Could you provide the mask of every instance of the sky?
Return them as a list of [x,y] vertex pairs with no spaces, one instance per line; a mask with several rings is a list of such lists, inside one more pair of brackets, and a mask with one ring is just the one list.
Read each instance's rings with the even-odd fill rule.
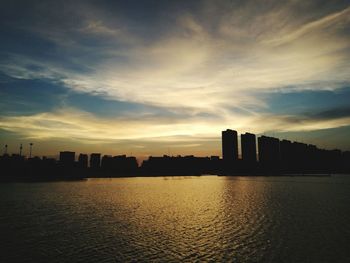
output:
[[87,153],[96,152],[115,155],[124,154],[138,156],[192,154],[200,156],[221,155],[221,131],[230,128],[242,133],[249,132],[314,144],[321,148],[350,150],[350,1],[265,0],[257,1],[135,1],[49,1],[32,1],[3,0],[0,4],[0,140],[2,149],[7,143],[9,152],[18,153],[19,144],[23,142],[25,154],[29,149],[29,142],[34,143],[33,154],[53,156],[63,150]]

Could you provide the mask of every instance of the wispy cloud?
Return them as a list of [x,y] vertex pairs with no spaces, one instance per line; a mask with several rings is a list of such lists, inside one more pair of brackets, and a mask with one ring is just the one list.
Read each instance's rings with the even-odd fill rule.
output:
[[307,39],[309,34],[313,35],[317,37],[318,34],[324,34],[323,30],[327,34],[332,34],[339,30],[343,29],[347,27],[350,21],[349,16],[350,18],[350,6],[344,9],[337,12],[332,13],[320,18],[305,24],[293,31],[292,31],[280,38],[270,40],[269,42],[276,45],[287,44],[291,42],[295,41],[303,37]]
[[[112,100],[146,104],[173,112],[173,116],[166,116],[143,120],[134,116],[129,116],[125,119],[99,119],[90,113],[69,109],[23,117],[1,117],[1,128],[19,132],[25,132],[29,137],[46,138],[61,136],[95,140],[135,139],[178,135],[215,134],[222,128],[231,127],[261,132],[268,130],[308,130],[350,125],[348,117],[321,119],[282,115],[277,112],[273,114],[264,112],[269,106],[264,98],[258,96],[260,92],[284,92],[292,90],[335,90],[350,83],[349,43],[349,6],[340,4],[316,9],[317,3],[307,5],[302,1],[288,1],[282,4],[277,1],[267,1],[263,4],[250,1],[244,3],[203,1],[195,10],[179,10],[164,18],[155,17],[158,23],[144,24],[128,21],[120,12],[113,16],[105,8],[97,8],[91,3],[78,2],[79,8],[68,4],[66,13],[77,17],[77,24],[70,18],[60,26],[56,23],[42,27],[35,23],[21,27],[54,44],[55,49],[62,59],[35,56],[8,52],[7,59],[0,63],[0,70],[17,78],[44,78],[64,85],[67,89],[80,93],[86,93]],[[298,125],[290,125],[297,118]]]
[[[234,127],[240,131],[249,130],[258,133],[262,133],[265,131],[276,131],[280,132],[289,131],[307,131],[312,130],[325,129],[350,125],[350,116],[342,114],[335,117],[334,114],[322,114],[322,117],[315,118],[308,116],[301,118],[297,116],[287,115],[264,114],[257,116],[244,116],[236,115],[223,121],[208,121],[205,119],[199,120],[195,117],[185,119],[181,122],[167,118],[162,119],[158,117],[152,118],[140,118],[135,116],[130,118],[97,118],[92,114],[74,109],[64,109],[48,113],[41,113],[28,116],[9,116],[0,118],[0,125],[2,129],[22,134],[28,138],[44,140],[47,139],[73,139],[88,143],[108,143],[112,141],[123,140],[145,140],[162,141],[168,138],[172,141],[182,141],[187,137],[195,136],[199,137],[217,136],[220,130],[230,127]],[[196,125],[192,125],[195,120]]]

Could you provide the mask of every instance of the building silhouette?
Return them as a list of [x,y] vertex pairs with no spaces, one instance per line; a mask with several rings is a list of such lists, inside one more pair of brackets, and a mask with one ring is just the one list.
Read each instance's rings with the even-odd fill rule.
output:
[[106,171],[112,170],[113,168],[113,156],[111,155],[103,155],[101,161],[101,168]]
[[90,167],[88,167],[88,154],[80,154],[76,163],[75,160],[75,152],[65,151],[60,151],[58,162],[55,158],[37,157],[28,158],[17,153],[11,155],[7,153],[7,147],[0,159],[0,181],[9,181],[64,180],[79,180],[89,177],[118,177],[131,176],[202,175],[206,174],[221,175],[302,175],[306,174],[311,175],[329,175],[333,173],[350,173],[350,151],[341,151],[337,149],[330,150],[320,149],[315,145],[286,140],[265,136],[258,137],[258,152],[256,148],[256,135],[249,133],[241,134],[242,159],[238,158],[237,132],[233,130],[222,131],[222,150],[223,156],[197,157],[192,155],[182,156],[167,156],[155,157],[151,156],[139,166],[135,157],[123,155],[114,156],[104,155],[101,163],[101,153],[92,153],[90,157]]
[[80,168],[87,168],[88,166],[88,156],[87,154],[83,154],[81,153],[78,158],[78,164]]
[[59,156],[59,160],[62,165],[67,166],[69,165],[70,166],[74,165],[75,159],[75,152],[67,151],[61,151]]
[[293,146],[292,142],[288,140],[283,140],[281,141],[280,142],[280,161],[281,165],[283,168],[283,170],[291,172],[290,171],[292,170],[294,161]]
[[137,172],[138,166],[137,161],[135,157],[128,157],[125,155],[112,156],[110,155],[104,155],[102,158],[101,165],[101,169],[102,169],[104,173],[111,175],[128,175]]
[[211,165],[211,160],[214,164],[218,162],[218,158],[214,157],[211,158],[207,157],[196,157],[192,155],[184,156],[171,156],[166,155],[159,157],[155,157],[151,156],[146,160],[142,162],[141,169],[142,174],[149,175],[199,175],[213,172]]
[[255,134],[247,133],[241,135],[241,145],[242,155],[242,159],[247,165],[251,164],[255,164],[257,160],[256,142],[256,138]]
[[226,131],[222,131],[222,156],[224,161],[227,162],[234,162],[238,160],[238,144],[237,131],[228,129]]
[[100,168],[101,162],[101,154],[99,153],[91,153],[90,158],[90,167],[94,169],[96,169]]
[[342,172],[344,172],[349,171],[350,173],[350,151],[346,151],[342,153],[341,164],[342,162],[341,168],[342,166]]
[[262,136],[258,138],[258,153],[260,166],[264,169],[273,170],[277,170],[279,169],[280,157],[280,144],[279,139],[272,137]]

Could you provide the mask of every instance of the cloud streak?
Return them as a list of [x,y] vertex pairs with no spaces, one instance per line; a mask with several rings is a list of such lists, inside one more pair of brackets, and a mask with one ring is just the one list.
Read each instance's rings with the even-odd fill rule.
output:
[[[96,117],[92,114],[74,109],[62,109],[54,112],[34,114],[29,116],[17,116],[1,117],[0,122],[1,128],[5,130],[16,132],[25,136],[29,139],[37,139],[41,140],[54,139],[74,139],[82,142],[91,143],[106,143],[119,140],[148,140],[161,141],[168,138],[172,141],[181,140],[185,137],[197,136],[199,138],[214,136],[221,130],[233,126],[237,129],[243,131],[248,129],[257,133],[263,133],[268,126],[270,131],[280,132],[291,131],[306,131],[332,128],[350,125],[350,116],[347,109],[346,112],[334,113],[337,111],[319,113],[316,117],[312,116],[298,117],[300,116],[267,114],[256,116],[253,115],[249,116],[236,115],[231,119],[225,120],[225,124],[220,120],[216,120],[209,122],[204,118],[200,121],[195,117],[190,117],[181,121],[173,120],[168,118],[153,117],[143,118],[139,116],[112,118],[105,119]],[[196,125],[192,125],[195,120]]]
[[[322,129],[350,125],[348,116],[333,116],[325,119],[315,116],[300,116],[268,112],[270,106],[264,98],[259,96],[262,92],[301,92],[305,90],[336,90],[350,84],[350,48],[349,43],[350,7],[342,2],[329,6],[320,7],[317,1],[307,4],[302,1],[288,1],[283,4],[277,1],[266,1],[262,4],[250,0],[244,3],[204,1],[196,4],[194,9],[177,9],[172,13],[164,7],[157,8],[167,15],[155,14],[153,18],[146,18],[144,24],[133,21],[112,5],[115,15],[107,8],[95,5],[91,2],[78,2],[66,6],[65,12],[53,12],[52,24],[48,23],[46,27],[38,26],[39,22],[51,21],[48,17],[34,17],[30,24],[14,24],[13,28],[20,28],[54,45],[53,52],[57,52],[59,59],[5,51],[6,57],[0,65],[0,70],[6,74],[20,79],[45,79],[62,85],[74,93],[84,93],[110,100],[144,104],[159,109],[159,114],[149,115],[140,113],[119,118],[102,119],[76,108],[64,109],[29,116],[1,117],[1,128],[38,138],[65,137],[96,141],[127,139],[149,139],[153,137],[171,137],[185,135],[213,135],[227,127],[262,132],[269,130],[289,131]],[[45,10],[48,6],[37,4],[35,10]],[[162,115],[162,111],[173,114]]]

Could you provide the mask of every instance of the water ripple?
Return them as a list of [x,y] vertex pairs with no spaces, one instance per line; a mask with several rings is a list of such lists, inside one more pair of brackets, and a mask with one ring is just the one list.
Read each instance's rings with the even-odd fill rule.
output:
[[139,178],[104,180],[100,179],[81,182],[22,184],[12,184],[0,185],[0,229],[2,236],[0,240],[1,253],[0,262],[200,262],[350,262],[348,246],[350,242],[350,187],[350,178],[257,178],[195,177],[185,178]]

